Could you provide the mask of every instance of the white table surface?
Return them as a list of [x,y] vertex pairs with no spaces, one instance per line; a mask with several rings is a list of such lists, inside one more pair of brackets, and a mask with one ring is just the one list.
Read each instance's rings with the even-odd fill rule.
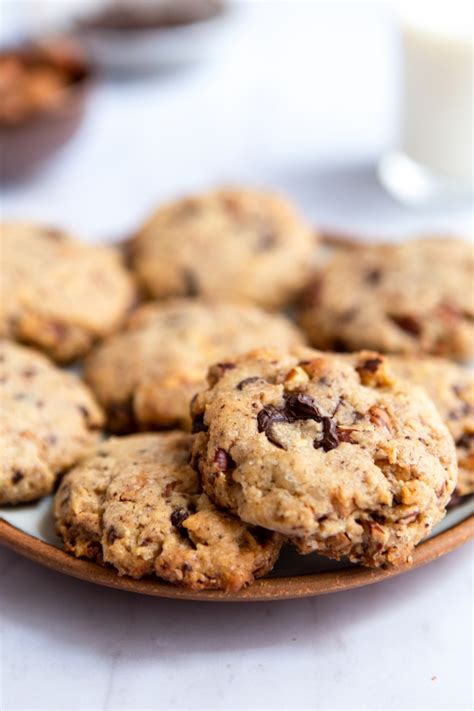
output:
[[[132,82],[107,81],[98,87],[80,134],[51,165],[25,183],[1,190],[2,215],[56,222],[93,241],[125,236],[159,199],[223,182],[274,186],[288,191],[312,220],[323,225],[390,236],[425,230],[469,232],[473,217],[468,207],[454,211],[410,210],[395,203],[378,185],[374,168],[377,155],[393,141],[396,86],[396,47],[387,7],[382,3],[252,3],[241,3],[232,31],[228,32],[217,60],[184,71]],[[1,710],[196,709],[467,709],[471,707],[473,547],[467,546],[434,564],[375,586],[321,598],[265,604],[219,604],[164,601],[96,587],[44,569],[7,550],[0,549],[1,652],[0,701]]]

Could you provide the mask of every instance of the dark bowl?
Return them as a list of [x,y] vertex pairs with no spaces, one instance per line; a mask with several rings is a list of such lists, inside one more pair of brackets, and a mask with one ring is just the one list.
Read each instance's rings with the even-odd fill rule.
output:
[[0,181],[4,183],[14,181],[26,177],[33,172],[45,161],[62,148],[76,132],[83,118],[93,79],[93,72],[83,56],[74,45],[70,47],[62,41],[61,45],[44,47],[28,46],[0,52],[0,57],[14,57],[23,61],[40,56],[42,60],[46,57],[49,66],[60,69],[62,73],[66,72],[68,79],[67,85],[61,89],[61,98],[59,103],[53,107],[41,109],[17,121],[5,121],[0,119]]

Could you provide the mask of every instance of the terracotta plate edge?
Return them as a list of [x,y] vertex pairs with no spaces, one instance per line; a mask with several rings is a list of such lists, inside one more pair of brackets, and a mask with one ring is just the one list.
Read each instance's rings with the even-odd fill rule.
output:
[[461,546],[474,536],[474,516],[472,515],[446,531],[419,545],[415,551],[412,565],[386,570],[374,570],[357,566],[340,570],[298,576],[267,578],[255,581],[252,585],[237,593],[227,593],[220,591],[192,591],[149,578],[138,580],[118,576],[112,568],[103,567],[93,562],[75,558],[61,549],[28,534],[0,519],[0,543],[28,558],[56,571],[96,584],[137,593],[167,598],[209,601],[265,601],[298,598],[326,594],[376,583],[424,565]]

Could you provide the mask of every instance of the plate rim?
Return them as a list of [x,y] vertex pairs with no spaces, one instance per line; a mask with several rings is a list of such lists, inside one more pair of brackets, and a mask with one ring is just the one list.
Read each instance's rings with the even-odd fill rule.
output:
[[474,537],[474,514],[470,514],[456,525],[418,545],[413,554],[413,563],[386,570],[365,568],[361,566],[310,574],[258,579],[249,586],[237,592],[230,593],[218,590],[206,590],[194,591],[151,578],[136,580],[126,576],[120,576],[112,567],[102,566],[92,561],[76,558],[57,547],[25,532],[0,517],[0,544],[45,567],[81,580],[107,587],[162,598],[200,601],[245,602],[269,601],[301,598],[322,595],[377,583],[425,565],[460,547]]

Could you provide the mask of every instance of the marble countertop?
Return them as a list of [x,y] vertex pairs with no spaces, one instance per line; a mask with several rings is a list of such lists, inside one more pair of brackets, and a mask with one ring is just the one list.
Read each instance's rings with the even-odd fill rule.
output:
[[[471,209],[412,211],[397,204],[382,191],[375,174],[375,160],[393,139],[396,86],[396,58],[391,21],[383,3],[242,3],[218,58],[187,70],[135,81],[108,80],[99,84],[80,133],[53,163],[26,182],[1,190],[2,215],[57,222],[89,240],[113,240],[128,234],[156,202],[182,192],[222,182],[267,185],[287,190],[316,224],[389,236],[427,230],[468,232],[472,221]],[[220,604],[165,601],[97,587],[42,568],[5,549],[0,549],[0,706],[2,711],[128,709],[471,709],[473,546],[467,546],[428,566],[374,586],[320,598],[272,603]]]

